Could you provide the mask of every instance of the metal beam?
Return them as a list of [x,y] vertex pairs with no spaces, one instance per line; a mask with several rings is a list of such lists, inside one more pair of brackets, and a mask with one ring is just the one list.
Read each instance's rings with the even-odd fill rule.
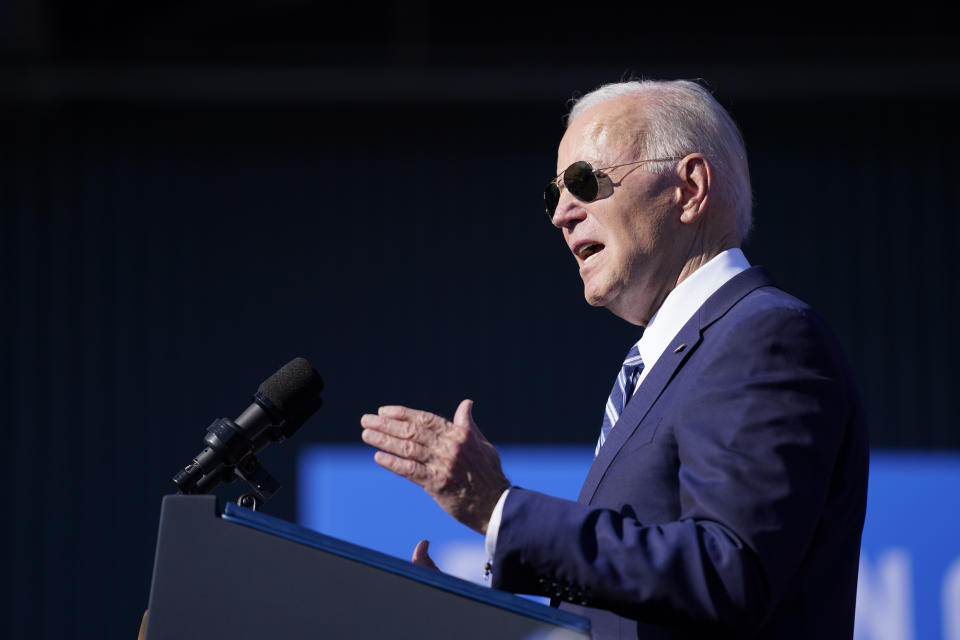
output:
[[960,97],[960,76],[953,61],[940,59],[917,61],[839,61],[825,66],[820,62],[686,64],[625,67],[602,66],[586,67],[416,67],[360,66],[356,67],[170,66],[130,67],[88,66],[42,66],[0,69],[0,102],[10,105],[95,103],[244,106],[314,105],[321,106],[353,105],[490,104],[555,103],[605,83],[631,75],[654,78],[703,78],[721,99],[757,102],[800,99],[937,98]]

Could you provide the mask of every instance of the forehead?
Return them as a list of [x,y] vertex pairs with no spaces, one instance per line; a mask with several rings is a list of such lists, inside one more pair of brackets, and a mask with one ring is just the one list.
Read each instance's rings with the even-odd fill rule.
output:
[[585,160],[592,163],[611,164],[631,159],[643,124],[642,108],[636,97],[621,97],[602,102],[587,109],[570,122],[558,148],[558,170],[578,160]]

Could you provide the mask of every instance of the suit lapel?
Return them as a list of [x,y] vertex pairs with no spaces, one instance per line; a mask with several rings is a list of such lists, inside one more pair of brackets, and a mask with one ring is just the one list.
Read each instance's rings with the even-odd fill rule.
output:
[[731,279],[715,292],[681,329],[662,354],[627,404],[616,425],[601,448],[588,473],[578,498],[579,503],[589,504],[608,468],[623,446],[634,433],[668,384],[701,343],[704,330],[728,311],[741,299],[756,288],[774,284],[763,267],[752,267]]
[[[617,423],[608,436],[593,463],[577,500],[582,503],[589,503],[593,496],[607,469],[621,448],[634,433],[652,406],[685,360],[700,342],[699,324],[688,322],[660,357],[627,404]],[[681,344],[687,345],[678,353],[674,351]]]

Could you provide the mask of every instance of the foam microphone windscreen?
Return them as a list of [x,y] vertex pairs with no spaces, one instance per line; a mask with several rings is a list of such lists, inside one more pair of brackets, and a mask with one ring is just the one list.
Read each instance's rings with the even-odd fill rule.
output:
[[323,388],[323,382],[319,374],[305,358],[297,357],[286,364],[261,384],[258,388],[258,393],[267,399],[281,416],[299,415],[311,409],[315,411],[319,406],[319,395]]

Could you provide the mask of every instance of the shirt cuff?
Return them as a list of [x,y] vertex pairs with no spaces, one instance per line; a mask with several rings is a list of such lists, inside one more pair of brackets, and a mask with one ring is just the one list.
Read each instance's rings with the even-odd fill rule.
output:
[[506,489],[501,495],[491,515],[487,528],[485,539],[485,547],[488,558],[491,564],[495,553],[497,538],[502,516],[503,508],[510,489]]

